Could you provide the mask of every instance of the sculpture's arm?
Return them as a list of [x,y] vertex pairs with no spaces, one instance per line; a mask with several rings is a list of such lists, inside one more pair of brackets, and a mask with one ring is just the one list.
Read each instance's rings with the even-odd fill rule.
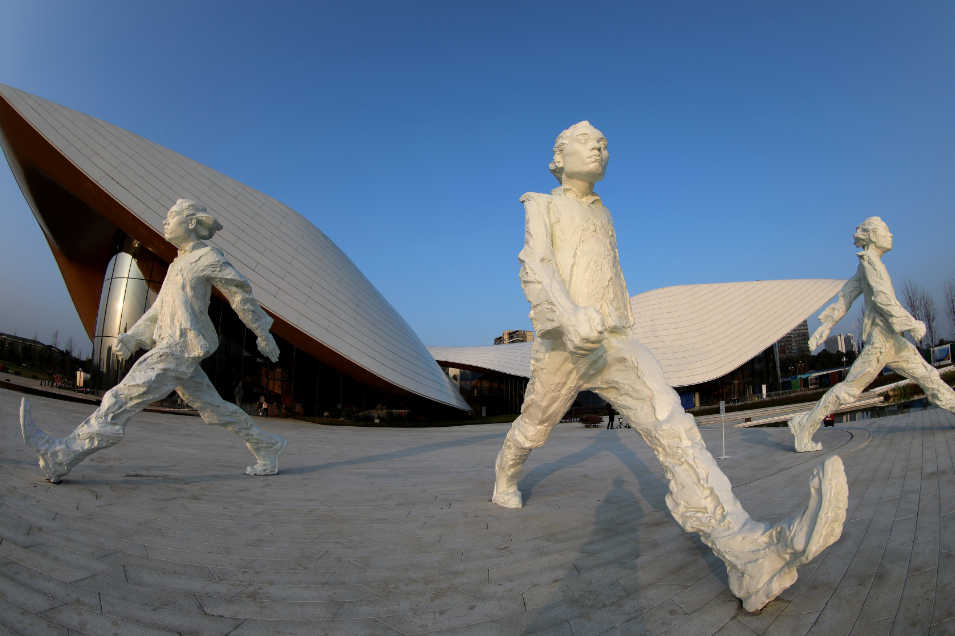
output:
[[245,325],[257,335],[257,349],[274,362],[278,360],[279,350],[269,330],[273,322],[272,318],[268,316],[255,299],[249,281],[217,250],[216,258],[210,260],[207,273],[212,283],[225,297]]
[[520,198],[525,206],[526,223],[525,244],[519,255],[521,265],[520,276],[525,295],[532,306],[530,317],[539,337],[563,340],[569,351],[576,354],[585,354],[599,347],[604,329],[602,317],[595,308],[579,307],[572,299],[564,284],[558,268],[553,245],[554,226],[560,220],[554,218],[556,211],[552,203],[542,196],[529,193]]
[[553,247],[553,233],[549,202],[526,193],[521,199],[525,207],[525,218],[526,226],[524,246],[518,257],[521,264],[520,277],[525,295],[531,304],[531,319],[540,337],[553,336],[560,328],[558,317],[559,313],[576,308],[563,282],[556,264],[556,258]]
[[141,348],[150,350],[155,344],[154,335],[157,323],[160,304],[158,297],[153,304],[133,326],[126,333],[117,335],[114,351],[123,359],[127,359],[136,351]]
[[846,282],[840,291],[837,300],[818,316],[822,324],[814,333],[809,342],[810,351],[815,350],[828,336],[833,326],[844,317],[854,301],[862,292],[860,273],[857,269],[856,274]]
[[885,318],[894,331],[900,334],[908,330],[916,340],[921,340],[925,333],[925,324],[916,319],[899,303],[889,282],[883,279],[879,270],[870,263],[867,257],[863,257],[861,266],[873,291],[872,298],[866,300],[873,303],[878,310]]

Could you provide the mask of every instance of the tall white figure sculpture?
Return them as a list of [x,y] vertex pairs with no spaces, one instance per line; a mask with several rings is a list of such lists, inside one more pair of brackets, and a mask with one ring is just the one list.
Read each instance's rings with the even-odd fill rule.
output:
[[667,385],[659,363],[632,333],[633,320],[627,288],[621,271],[611,215],[592,188],[604,177],[609,157],[606,138],[586,121],[573,126],[558,136],[550,169],[562,184],[550,194],[527,193],[521,198],[526,212],[526,242],[519,256],[523,289],[532,306],[530,317],[538,335],[533,347],[531,374],[520,416],[514,423],[497,458],[493,502],[510,509],[523,506],[517,484],[519,473],[531,450],[543,445],[580,390],[591,389],[610,402],[650,444],[671,483],[666,502],[676,520],[689,532],[697,532],[727,566],[730,586],[749,612],[758,610],[797,580],[796,569],[839,538],[845,517],[848,490],[841,460],[834,456],[815,469],[810,482],[811,494],[808,510],[775,526],[752,520],[732,493],[732,486],[705,446],[693,417],[682,410],[679,396]]
[[248,475],[270,475],[278,473],[278,458],[287,448],[287,441],[277,435],[266,434],[237,406],[223,400],[200,367],[201,361],[213,353],[219,341],[208,313],[212,285],[222,293],[242,320],[258,336],[257,349],[274,362],[278,360],[279,350],[269,331],[272,321],[254,299],[249,282],[227,260],[222,251],[203,242],[223,227],[197,202],[179,199],[169,211],[164,226],[164,238],[179,248],[178,256],[172,263],[154,304],[128,332],[118,336],[114,350],[121,358],[128,358],[139,348],[151,349],[136,362],[120,384],[105,393],[99,408],[67,438],[52,438],[34,425],[28,400],[22,400],[20,417],[24,443],[38,454],[40,466],[50,482],[55,483],[91,454],[119,443],[123,437],[126,424],[133,415],[174,390],[209,423],[217,424],[244,440],[258,462],[245,470]]
[[810,338],[809,347],[813,351],[827,338],[833,325],[842,319],[856,298],[864,296],[863,334],[864,349],[853,364],[845,380],[829,390],[809,413],[797,415],[788,424],[795,437],[796,452],[821,451],[822,444],[811,439],[825,417],[844,405],[852,403],[886,366],[921,385],[932,404],[955,413],[955,392],[940,378],[939,374],[902,335],[906,330],[918,341],[925,335],[925,325],[902,307],[896,297],[890,277],[881,259],[884,254],[892,249],[893,237],[885,223],[878,217],[870,217],[857,227],[854,237],[855,246],[864,249],[858,254],[860,261],[856,274],[844,285],[836,301],[820,314],[821,325]]

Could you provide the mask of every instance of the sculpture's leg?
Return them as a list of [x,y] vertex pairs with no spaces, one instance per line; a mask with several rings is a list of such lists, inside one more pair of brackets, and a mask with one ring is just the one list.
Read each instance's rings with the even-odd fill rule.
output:
[[927,362],[910,342],[900,336],[894,341],[895,354],[891,360],[887,362],[893,370],[918,384],[925,392],[930,402],[938,407],[955,413],[955,390],[942,380],[936,368]]
[[184,360],[163,349],[154,349],[137,361],[121,383],[104,394],[99,408],[72,433],[67,438],[53,438],[37,428],[33,422],[29,403],[24,399],[21,406],[21,428],[25,444],[37,453],[41,468],[51,483],[56,483],[89,455],[119,443],[123,437],[125,425],[132,416],[153,402],[166,396],[191,373],[199,360]]
[[199,366],[192,374],[177,390],[181,397],[198,411],[205,422],[221,426],[244,441],[257,460],[256,464],[247,468],[245,472],[249,475],[260,476],[278,474],[278,458],[286,450],[288,442],[280,436],[263,432],[245,412],[237,406],[222,399],[206,375]]
[[[757,611],[797,579],[796,568],[809,561],[840,536],[845,517],[848,491],[841,460],[834,456],[815,470],[810,481],[810,504],[800,516],[788,519],[773,527],[751,519],[733,493],[731,484],[706,448],[692,416],[682,411],[677,394],[667,387],[655,399],[669,401],[668,413],[662,422],[648,416],[652,411],[641,374],[655,375],[654,369],[637,370],[636,359],[625,348],[614,353],[607,368],[595,382],[595,389],[627,418],[649,444],[663,467],[670,484],[666,502],[673,516],[686,531],[699,533],[704,542],[726,563],[731,591],[742,599],[746,611]],[[659,365],[654,359],[639,359],[643,365]]]
[[853,403],[871,382],[876,378],[886,364],[887,348],[884,343],[877,341],[866,346],[852,366],[845,380],[830,389],[819,401],[810,412],[798,415],[789,420],[788,425],[795,438],[795,451],[800,452],[810,452],[822,450],[822,444],[811,439],[827,416],[842,406]]
[[526,389],[520,417],[513,423],[495,463],[495,482],[492,498],[494,503],[507,508],[522,508],[522,498],[517,486],[518,477],[531,450],[544,444],[553,429],[573,403],[579,390],[576,371],[569,354],[558,345],[541,343],[535,345],[531,368],[531,378]]

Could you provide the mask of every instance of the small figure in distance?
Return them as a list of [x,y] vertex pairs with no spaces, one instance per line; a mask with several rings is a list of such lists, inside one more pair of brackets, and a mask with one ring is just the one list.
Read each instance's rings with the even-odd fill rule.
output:
[[660,364],[634,334],[630,299],[620,266],[612,216],[592,188],[604,176],[609,158],[605,136],[584,120],[559,134],[550,169],[561,185],[549,194],[528,193],[523,196],[526,222],[525,243],[519,256],[522,287],[531,305],[530,317],[538,336],[533,345],[530,378],[519,418],[513,422],[496,461],[492,501],[505,508],[519,508],[524,504],[516,483],[530,451],[543,445],[580,390],[591,389],[610,404],[650,445],[671,484],[665,501],[675,520],[688,532],[695,532],[726,563],[729,587],[748,611],[757,611],[797,580],[797,570],[840,537],[846,513],[848,490],[842,462],[836,455],[812,471],[808,507],[797,515],[772,525],[751,519],[732,492],[732,485],[706,448],[692,415],[684,413],[679,395],[667,384]]
[[902,307],[896,297],[890,277],[881,259],[893,247],[893,236],[884,222],[878,217],[870,217],[857,227],[854,236],[854,246],[864,249],[858,255],[860,263],[854,276],[845,283],[836,301],[820,314],[821,325],[810,338],[809,347],[813,351],[824,342],[833,326],[842,319],[856,298],[864,294],[863,338],[864,348],[851,367],[845,380],[827,391],[811,412],[798,415],[789,420],[788,425],[795,438],[795,448],[798,453],[822,450],[822,444],[811,439],[825,418],[839,408],[855,401],[886,365],[921,386],[931,402],[940,408],[955,413],[955,391],[941,379],[937,370],[922,358],[917,350],[902,334],[907,331],[918,341],[925,336],[925,325]]
[[29,401],[22,399],[20,417],[24,443],[37,454],[41,468],[51,483],[56,483],[89,455],[121,442],[128,419],[175,389],[185,402],[196,408],[205,422],[219,425],[244,440],[258,462],[245,470],[247,475],[272,475],[278,473],[278,459],[289,443],[279,436],[263,433],[241,408],[222,399],[199,365],[217,349],[218,337],[207,312],[213,285],[222,293],[247,327],[258,336],[257,345],[260,352],[274,362],[278,360],[279,350],[269,330],[273,321],[254,299],[249,282],[227,260],[222,251],[204,243],[223,227],[198,202],[180,199],[171,208],[163,224],[165,238],[179,249],[153,305],[127,333],[117,336],[114,352],[125,360],[140,348],[150,349],[133,366],[122,381],[104,394],[100,407],[67,438],[52,438],[34,425]]

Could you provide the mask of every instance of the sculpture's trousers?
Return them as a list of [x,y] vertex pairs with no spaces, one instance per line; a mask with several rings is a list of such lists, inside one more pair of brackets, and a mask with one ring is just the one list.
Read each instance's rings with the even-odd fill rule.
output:
[[752,521],[732,492],[732,486],[706,448],[692,415],[685,413],[676,392],[664,383],[659,364],[649,351],[632,336],[609,337],[599,350],[586,357],[572,357],[558,341],[538,341],[532,361],[532,377],[527,389],[521,415],[513,424],[507,439],[525,451],[542,446],[582,389],[591,389],[611,403],[649,443],[670,481],[667,504],[674,517],[685,530],[698,533],[727,565],[732,589],[737,591],[750,563],[758,563],[771,539],[768,524]]
[[829,390],[814,407],[806,423],[810,436],[819,428],[824,418],[839,408],[856,401],[865,389],[879,374],[887,366],[901,375],[917,383],[925,392],[929,400],[938,407],[955,413],[955,391],[941,379],[937,370],[922,358],[917,349],[901,335],[887,337],[880,333],[874,333],[851,367],[846,379]]
[[55,453],[59,462],[71,468],[93,453],[117,444],[123,438],[125,426],[130,418],[153,402],[165,397],[174,390],[190,405],[197,409],[204,422],[222,426],[243,440],[255,455],[273,445],[274,441],[269,435],[260,430],[249,416],[237,406],[223,400],[200,367],[201,358],[188,358],[160,346],[148,352],[136,362],[121,383],[104,394],[100,407],[66,439],[51,439],[52,446],[48,450]]

